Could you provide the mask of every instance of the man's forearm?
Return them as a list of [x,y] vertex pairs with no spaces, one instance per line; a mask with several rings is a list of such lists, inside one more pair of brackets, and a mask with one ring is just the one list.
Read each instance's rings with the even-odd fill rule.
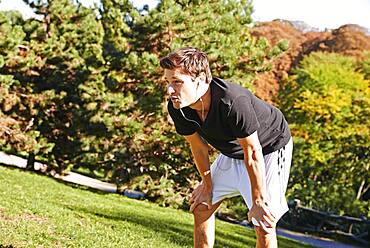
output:
[[211,176],[210,171],[210,165],[208,151],[202,150],[198,150],[192,149],[192,152],[197,169],[201,176],[203,182],[207,188],[211,188],[212,186]]
[[258,150],[254,151],[253,150],[253,155],[245,158],[244,160],[246,165],[249,176],[249,177],[251,184],[252,197],[253,203],[261,202],[261,203],[265,201],[266,199],[265,184],[265,176],[262,169],[264,166],[264,162],[262,152]]

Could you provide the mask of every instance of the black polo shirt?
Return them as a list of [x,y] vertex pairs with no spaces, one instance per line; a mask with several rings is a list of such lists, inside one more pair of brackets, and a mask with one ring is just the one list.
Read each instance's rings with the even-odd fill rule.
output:
[[244,155],[242,148],[237,139],[246,137],[257,131],[258,136],[262,147],[262,151],[264,155],[274,152],[287,144],[291,136],[288,124],[280,110],[256,97],[247,89],[235,84],[214,77],[210,84],[211,92],[211,103],[208,115],[203,123],[195,111],[189,107],[185,107],[181,109],[175,109],[171,100],[168,101],[168,110],[170,115],[174,122],[177,132],[182,135],[190,135],[196,132],[211,145],[225,155],[232,158],[243,159]]

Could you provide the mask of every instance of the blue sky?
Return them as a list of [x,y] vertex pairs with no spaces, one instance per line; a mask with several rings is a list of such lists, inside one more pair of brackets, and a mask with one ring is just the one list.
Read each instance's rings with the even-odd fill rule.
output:
[[[345,24],[358,24],[370,30],[370,0],[254,0],[253,2],[254,8],[253,19],[257,21],[269,21],[275,19],[283,19],[295,21],[304,21],[309,25],[318,28],[322,30],[326,28],[333,29]],[[26,16],[32,16],[32,11],[20,0],[0,0],[0,10],[16,9],[21,11]],[[134,5],[140,7],[145,4],[148,4],[152,9],[158,2],[158,0],[133,0]],[[91,5],[94,1],[97,2],[99,0],[81,0],[79,1],[85,5]]]

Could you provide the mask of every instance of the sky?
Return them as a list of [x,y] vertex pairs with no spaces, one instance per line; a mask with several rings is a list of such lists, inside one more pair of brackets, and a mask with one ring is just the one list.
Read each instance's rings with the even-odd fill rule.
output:
[[[252,16],[254,21],[270,21],[276,19],[283,19],[293,21],[302,21],[311,26],[320,29],[320,30],[337,28],[345,24],[357,24],[370,30],[370,0],[253,0],[254,12]],[[21,11],[25,17],[32,16],[32,10],[25,5],[22,0],[0,0],[0,10],[4,10],[15,9]],[[132,0],[135,6],[142,7],[144,4],[148,4],[150,8],[155,7],[159,0]],[[88,6],[93,4],[94,1],[98,3],[98,0],[80,0],[81,3]]]

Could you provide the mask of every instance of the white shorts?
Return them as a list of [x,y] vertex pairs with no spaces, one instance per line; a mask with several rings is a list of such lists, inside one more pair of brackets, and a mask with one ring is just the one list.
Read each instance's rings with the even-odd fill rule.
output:
[[[226,198],[241,195],[246,203],[249,209],[253,206],[252,199],[250,179],[245,165],[244,160],[236,159],[220,154],[211,166],[211,175],[213,186],[213,190],[212,205]],[[287,145],[280,149],[264,156],[265,166],[262,170],[264,173],[266,179],[266,183],[265,187],[267,191],[267,201],[272,212],[277,219],[280,219],[283,214],[289,210],[285,196],[289,175],[291,163],[293,147],[292,139],[291,138]],[[256,225],[255,221],[252,222]]]

